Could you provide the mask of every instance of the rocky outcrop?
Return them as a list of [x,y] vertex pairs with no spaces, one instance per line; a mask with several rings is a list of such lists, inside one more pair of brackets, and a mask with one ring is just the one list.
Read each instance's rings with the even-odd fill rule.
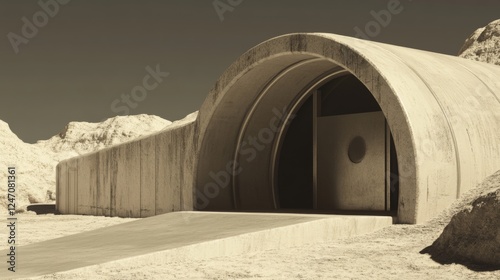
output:
[[434,243],[422,252],[431,254],[432,258],[442,263],[459,263],[473,267],[480,266],[485,266],[496,269],[500,268],[500,171],[485,180],[484,182],[467,194],[460,200],[455,203],[439,220],[448,220],[449,222],[444,229],[442,233]]
[[459,52],[459,56],[465,58],[489,63],[497,65],[500,65],[500,19],[490,23],[486,26],[478,29],[467,39]]
[[142,115],[120,116],[110,118],[102,122],[93,123],[85,122],[71,122],[58,134],[47,140],[39,141],[34,145],[57,153],[74,152],[78,154],[82,154],[95,151],[131,140],[144,135],[150,134],[163,129],[172,123],[169,121],[153,115],[140,114]]

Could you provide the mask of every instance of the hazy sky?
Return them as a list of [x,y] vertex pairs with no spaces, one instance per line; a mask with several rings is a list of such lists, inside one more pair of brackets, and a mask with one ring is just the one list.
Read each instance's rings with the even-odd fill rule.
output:
[[[354,36],[356,27],[363,29],[375,17],[369,12],[387,9],[388,3],[395,0],[215,0],[98,0],[43,0],[35,1],[1,0],[0,5],[0,116],[23,141],[30,142],[48,138],[60,132],[69,121],[84,121],[95,122],[120,114],[154,114],[169,120],[178,119],[198,109],[220,74],[240,55],[260,42],[282,34],[297,32],[325,32]],[[464,40],[476,29],[500,17],[500,0],[452,0],[446,1],[400,0],[402,12],[392,16],[390,23],[371,40],[456,55]],[[141,86],[145,77],[156,71],[157,66],[162,73],[146,81],[148,89],[145,94],[136,86]],[[136,90],[141,102],[123,100],[122,95],[131,96],[132,90]],[[214,3],[222,10],[217,13]],[[222,13],[225,4],[228,10]]]

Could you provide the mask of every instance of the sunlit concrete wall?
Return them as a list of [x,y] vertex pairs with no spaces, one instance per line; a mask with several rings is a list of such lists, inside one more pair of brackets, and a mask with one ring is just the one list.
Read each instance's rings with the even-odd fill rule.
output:
[[146,217],[175,211],[188,210],[193,210],[193,176],[195,143],[193,142],[195,123],[193,118],[189,122],[178,125],[175,124],[165,130],[149,136],[112,147],[63,161],[57,165],[57,209],[60,213],[128,217]]

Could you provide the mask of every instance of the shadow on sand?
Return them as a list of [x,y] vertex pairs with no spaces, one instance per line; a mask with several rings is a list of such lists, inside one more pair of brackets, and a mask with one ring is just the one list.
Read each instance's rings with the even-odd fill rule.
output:
[[432,260],[443,265],[455,264],[459,264],[464,266],[473,271],[479,272],[494,271],[500,270],[500,265],[482,264],[474,263],[472,260],[457,256],[436,248],[435,249],[434,244],[427,247],[420,251],[421,254],[429,254]]

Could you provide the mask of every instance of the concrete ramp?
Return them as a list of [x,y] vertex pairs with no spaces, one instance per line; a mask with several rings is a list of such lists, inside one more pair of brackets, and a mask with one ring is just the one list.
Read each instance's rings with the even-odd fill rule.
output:
[[[296,214],[241,213],[204,212],[174,212],[117,225],[20,247],[18,249],[17,273],[2,273],[0,279],[41,276],[47,274],[87,267],[99,264],[133,258],[134,264],[153,260],[161,261],[204,258],[227,255],[233,255],[269,249],[284,248],[310,243],[327,241],[371,232],[393,224],[393,217]],[[7,250],[2,250],[0,255],[6,256]]]

